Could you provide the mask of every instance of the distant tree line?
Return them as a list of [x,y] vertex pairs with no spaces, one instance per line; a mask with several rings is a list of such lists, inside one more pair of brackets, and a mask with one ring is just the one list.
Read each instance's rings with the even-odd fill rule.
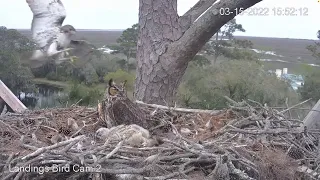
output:
[[[312,101],[318,101],[320,98],[320,69],[315,70],[311,70],[311,68],[306,75],[304,77],[304,83],[302,87],[298,89],[302,99],[305,100],[311,98],[314,100]],[[313,57],[316,58],[320,63],[320,29],[317,33],[317,38],[319,39],[315,41],[314,44],[310,45],[309,44],[306,48],[311,52]]]

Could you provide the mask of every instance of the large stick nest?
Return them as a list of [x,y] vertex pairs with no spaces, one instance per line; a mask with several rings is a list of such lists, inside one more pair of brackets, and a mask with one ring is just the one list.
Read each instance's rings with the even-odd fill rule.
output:
[[[31,111],[21,114],[7,114],[0,117],[0,175],[1,179],[132,179],[168,179],[172,178],[189,179],[282,179],[320,179],[318,170],[319,154],[317,137],[319,132],[309,131],[301,126],[303,121],[288,118],[284,115],[290,108],[280,112],[252,101],[234,102],[230,100],[231,104],[229,109],[220,111],[181,110],[177,111],[173,108],[161,108],[145,104],[139,105],[151,114],[157,111],[162,111],[167,115],[166,120],[171,126],[169,132],[154,134],[159,143],[149,147],[134,147],[125,143],[125,139],[107,142],[96,139],[96,130],[105,125],[101,120],[97,109],[82,107],[60,108]],[[63,130],[70,119],[75,121],[79,126],[79,130],[72,132]],[[56,134],[63,134],[66,138],[61,141],[53,142],[51,137]]]

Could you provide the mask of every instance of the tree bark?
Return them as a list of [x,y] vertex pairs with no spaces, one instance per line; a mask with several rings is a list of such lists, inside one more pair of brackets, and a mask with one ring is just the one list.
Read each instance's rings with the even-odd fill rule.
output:
[[[135,98],[144,102],[167,105],[172,105],[175,99],[174,98],[178,87],[189,62],[203,46],[222,26],[235,17],[235,9],[240,8],[246,9],[263,0],[221,0],[214,4],[215,0],[201,0],[183,16],[179,17],[177,13],[177,0],[139,0],[139,34],[137,46],[137,76],[135,84]],[[220,14],[220,8],[228,8],[234,13],[227,16]]]
[[300,128],[303,129],[304,127],[304,126],[308,128],[306,129],[320,129],[320,98],[317,103],[316,103],[312,109],[308,114],[303,121],[304,122],[302,127]]
[[0,116],[2,114],[5,104],[4,100],[0,97]]
[[216,40],[215,48],[214,51],[215,49],[214,56],[214,63],[212,64],[216,65],[217,60],[219,56],[219,52],[217,52],[217,50],[219,47],[218,48],[219,44],[218,42],[219,38],[219,32],[217,32],[215,36],[216,36],[215,39],[216,37],[215,41]]

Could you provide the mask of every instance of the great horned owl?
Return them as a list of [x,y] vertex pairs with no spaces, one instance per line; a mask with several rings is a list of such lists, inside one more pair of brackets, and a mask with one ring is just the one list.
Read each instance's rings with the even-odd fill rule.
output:
[[108,83],[108,86],[106,94],[108,102],[108,106],[107,108],[108,114],[112,122],[108,124],[115,126],[123,124],[128,125],[132,124],[136,124],[144,128],[148,129],[149,127],[147,120],[147,118],[146,113],[139,108],[137,104],[133,103],[127,96],[125,85],[126,85],[126,81],[125,81],[119,85],[116,84],[113,80],[114,79],[110,79]]
[[106,97],[107,97],[109,101],[112,101],[116,99],[126,99],[127,97],[127,93],[125,88],[127,80],[126,82],[126,80],[119,85],[115,85],[117,84],[112,80],[114,79],[110,79],[108,83],[108,85]]

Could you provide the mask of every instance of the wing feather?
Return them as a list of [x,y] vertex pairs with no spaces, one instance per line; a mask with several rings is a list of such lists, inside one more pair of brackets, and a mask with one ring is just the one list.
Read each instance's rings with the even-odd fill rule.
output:
[[92,44],[89,42],[85,40],[71,40],[70,45],[74,47],[82,48],[91,49],[96,49],[96,47]]
[[93,56],[96,55],[101,54],[101,53],[94,45],[87,41],[83,40],[72,40],[70,44],[70,47],[73,48],[70,52],[71,55],[74,56],[81,59],[73,64],[77,67],[82,67],[88,63],[93,60]]
[[59,28],[62,24],[66,16],[66,11],[61,1],[59,0],[26,0],[33,14],[33,18],[31,28],[32,33],[32,37],[35,43],[41,48],[48,46],[48,42],[50,42],[56,37],[59,32]]

